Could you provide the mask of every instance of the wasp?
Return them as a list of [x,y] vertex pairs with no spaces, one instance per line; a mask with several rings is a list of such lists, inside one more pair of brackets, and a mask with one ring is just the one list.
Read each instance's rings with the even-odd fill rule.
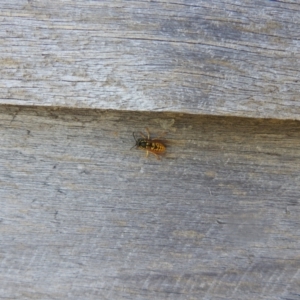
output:
[[158,137],[151,139],[150,137],[150,133],[148,128],[146,128],[147,134],[147,136],[145,135],[141,132],[139,132],[142,137],[140,138],[136,138],[135,134],[133,131],[133,136],[135,140],[136,143],[131,149],[135,147],[137,149],[141,149],[146,151],[146,157],[148,157],[149,152],[156,156],[157,159],[160,159],[159,155],[163,155],[166,150],[166,146],[162,143],[163,142],[159,139],[165,135],[165,133],[161,135]]

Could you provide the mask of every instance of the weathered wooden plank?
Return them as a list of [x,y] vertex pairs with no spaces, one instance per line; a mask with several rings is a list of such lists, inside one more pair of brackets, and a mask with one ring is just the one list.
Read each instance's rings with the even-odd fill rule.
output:
[[[300,123],[295,121],[261,120],[238,118],[204,117],[166,113],[142,113],[14,107],[0,107],[0,197],[1,201],[0,220],[0,299],[258,299],[300,299],[300,273],[299,204],[300,190],[299,163]],[[134,144],[131,131],[143,130],[147,124],[155,132],[169,130],[169,151],[160,162],[153,155],[146,159],[142,151],[128,149]]]
[[188,112],[194,114],[225,115],[295,119],[300,119],[299,94],[300,46],[299,42],[300,22],[300,7],[298,1],[263,1],[249,0],[245,1],[229,0],[213,1],[209,0],[149,1],[85,1],[41,1],[12,0],[0,2],[1,25],[0,30],[1,39],[0,48],[1,58],[0,81],[1,95],[0,102],[6,104],[59,106],[127,110]]

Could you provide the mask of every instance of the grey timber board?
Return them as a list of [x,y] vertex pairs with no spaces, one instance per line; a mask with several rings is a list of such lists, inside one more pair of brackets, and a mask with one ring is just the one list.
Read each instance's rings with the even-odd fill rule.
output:
[[137,1],[102,0],[98,1],[60,1],[10,0],[0,2],[1,37],[0,56],[0,103],[4,104],[93,108],[138,111],[162,111],[212,115],[239,116],[261,118],[300,119],[299,85],[300,55],[300,1],[219,0]]
[[[141,113],[92,110],[59,109],[40,107],[1,107],[0,112],[0,299],[215,299],[300,300],[300,188],[300,121],[289,121],[203,116],[167,113]],[[167,130],[168,151],[160,161],[153,154],[146,158],[143,150],[130,149],[134,144],[132,132],[144,131],[147,125],[154,135]]]

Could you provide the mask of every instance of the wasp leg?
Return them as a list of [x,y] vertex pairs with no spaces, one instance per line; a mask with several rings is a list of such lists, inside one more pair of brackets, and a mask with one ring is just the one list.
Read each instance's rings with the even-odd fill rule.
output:
[[148,158],[149,152],[150,151],[146,151],[146,158]]
[[160,160],[161,159],[159,155],[155,154],[157,160]]
[[160,157],[160,156],[155,153],[151,152],[151,154],[153,154],[156,158],[158,160],[162,159]]
[[148,138],[141,132],[139,132],[142,137],[146,139]]
[[146,129],[148,135],[148,139],[150,139],[150,132],[148,128],[146,126],[145,130]]

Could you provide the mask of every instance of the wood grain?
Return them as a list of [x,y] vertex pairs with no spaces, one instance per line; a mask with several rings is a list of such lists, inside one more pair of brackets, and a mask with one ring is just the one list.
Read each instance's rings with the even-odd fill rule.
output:
[[1,95],[0,103],[5,104],[93,108],[139,111],[163,111],[215,115],[289,119],[300,119],[299,93],[300,47],[299,41],[300,23],[300,7],[298,1],[225,0],[215,1],[208,0],[172,1],[113,1],[109,0],[95,1],[59,1],[12,0],[0,2],[1,34],[0,51],[1,55],[0,82]]
[[[0,299],[219,299],[294,299],[300,299],[300,271],[299,207],[300,189],[299,164],[300,122],[216,117],[164,113],[141,113],[88,110],[12,107],[0,107],[0,197],[1,201],[0,220]],[[143,130],[147,125],[154,134],[168,130],[168,152],[160,162],[153,155],[146,160],[144,151],[129,150],[134,144],[131,132]]]

